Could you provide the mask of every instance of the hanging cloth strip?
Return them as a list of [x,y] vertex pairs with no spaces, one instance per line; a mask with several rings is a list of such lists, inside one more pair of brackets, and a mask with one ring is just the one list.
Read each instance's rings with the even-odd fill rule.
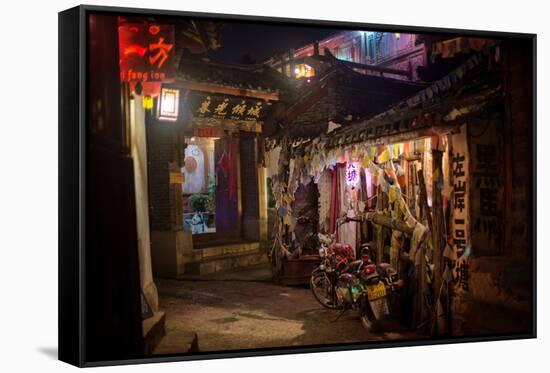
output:
[[338,219],[340,212],[339,189],[339,175],[338,170],[339,166],[337,165],[332,171],[332,183],[330,205],[330,214],[329,233],[333,233],[335,229],[336,221]]

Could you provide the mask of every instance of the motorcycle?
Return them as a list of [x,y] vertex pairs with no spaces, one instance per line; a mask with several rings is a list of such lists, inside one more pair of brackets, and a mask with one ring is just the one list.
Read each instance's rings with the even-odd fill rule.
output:
[[[349,245],[335,243],[335,234],[328,236],[320,236],[321,247],[318,252],[322,260],[320,264],[312,273],[310,281],[310,286],[314,296],[320,304],[329,309],[338,309],[342,311],[334,321],[338,320],[340,316],[348,310],[353,309],[358,310],[362,324],[367,330],[371,330],[375,324],[389,314],[388,296],[390,292],[398,290],[402,285],[396,270],[387,263],[381,263],[375,264],[371,257],[371,248],[369,244],[363,244],[360,249],[361,259],[353,260],[355,256]],[[346,217],[336,222],[336,231],[341,224],[353,221],[361,223],[362,218],[350,218]]]
[[358,270],[350,273],[344,273],[339,276],[336,286],[336,293],[338,298],[338,302],[342,304],[342,310],[336,321],[346,310],[358,310],[361,322],[365,329],[370,331],[376,323],[386,317],[390,312],[388,301],[388,296],[392,291],[396,291],[400,288],[402,284],[396,271],[387,263],[374,264],[374,262],[361,266]]
[[338,301],[336,294],[336,286],[338,278],[344,271],[352,269],[347,264],[354,260],[355,255],[350,245],[337,243],[335,239],[338,228],[347,221],[343,218],[337,220],[334,233],[325,235],[320,233],[318,235],[319,241],[321,246],[318,251],[321,259],[321,263],[312,273],[310,279],[310,288],[316,300],[323,306],[330,309],[337,309],[343,306]]

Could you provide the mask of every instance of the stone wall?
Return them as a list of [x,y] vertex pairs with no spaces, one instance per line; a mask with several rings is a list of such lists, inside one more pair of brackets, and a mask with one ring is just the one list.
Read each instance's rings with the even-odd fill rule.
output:
[[507,119],[511,125],[511,131],[508,141],[510,148],[510,160],[509,165],[511,172],[511,213],[509,219],[511,223],[508,239],[511,244],[507,247],[507,251],[512,252],[520,251],[524,254],[531,255],[533,246],[531,217],[532,213],[533,183],[532,177],[533,173],[533,105],[532,84],[533,80],[532,61],[533,55],[530,42],[526,40],[525,42],[515,44],[510,47],[508,56],[509,60],[508,66],[509,76],[507,82]]
[[[493,112],[470,122],[479,125],[469,129],[469,146],[473,161],[470,166],[471,173],[480,172],[479,161],[480,151],[485,151],[487,145],[496,144],[495,154],[498,195],[495,200],[495,216],[490,218],[492,233],[491,239],[481,224],[476,232],[475,219],[479,217],[486,218],[492,208],[481,208],[479,202],[483,197],[480,188],[487,188],[486,177],[479,174],[472,179],[472,195],[474,208],[471,212],[472,224],[472,254],[468,261],[468,291],[456,291],[452,307],[452,335],[494,335],[518,333],[530,333],[532,329],[533,271],[532,263],[534,247],[532,211],[533,191],[533,157],[532,54],[530,41],[504,43],[501,50],[502,62],[498,68],[501,75],[504,98],[500,104],[496,104]],[[491,143],[478,132],[480,128],[486,128],[494,139]]]

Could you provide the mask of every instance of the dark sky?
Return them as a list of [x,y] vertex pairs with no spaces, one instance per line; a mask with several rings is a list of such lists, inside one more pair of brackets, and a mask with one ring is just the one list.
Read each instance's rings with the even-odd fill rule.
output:
[[243,56],[248,54],[255,62],[260,63],[272,56],[282,52],[287,51],[291,48],[297,48],[341,31],[336,29],[298,26],[245,23],[225,23],[220,33],[221,42],[220,40],[221,47],[213,51],[209,51],[208,56],[213,61],[227,63],[241,63]]

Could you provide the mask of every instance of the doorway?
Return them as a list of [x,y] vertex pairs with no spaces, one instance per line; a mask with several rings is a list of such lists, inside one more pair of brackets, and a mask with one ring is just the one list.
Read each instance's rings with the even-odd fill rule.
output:
[[183,213],[183,229],[192,233],[194,247],[198,248],[219,243],[226,243],[239,240],[241,224],[240,209],[240,163],[239,140],[236,136],[227,135],[222,137],[191,137],[186,140],[187,145],[185,151],[185,164],[181,171],[185,177],[182,185]]

